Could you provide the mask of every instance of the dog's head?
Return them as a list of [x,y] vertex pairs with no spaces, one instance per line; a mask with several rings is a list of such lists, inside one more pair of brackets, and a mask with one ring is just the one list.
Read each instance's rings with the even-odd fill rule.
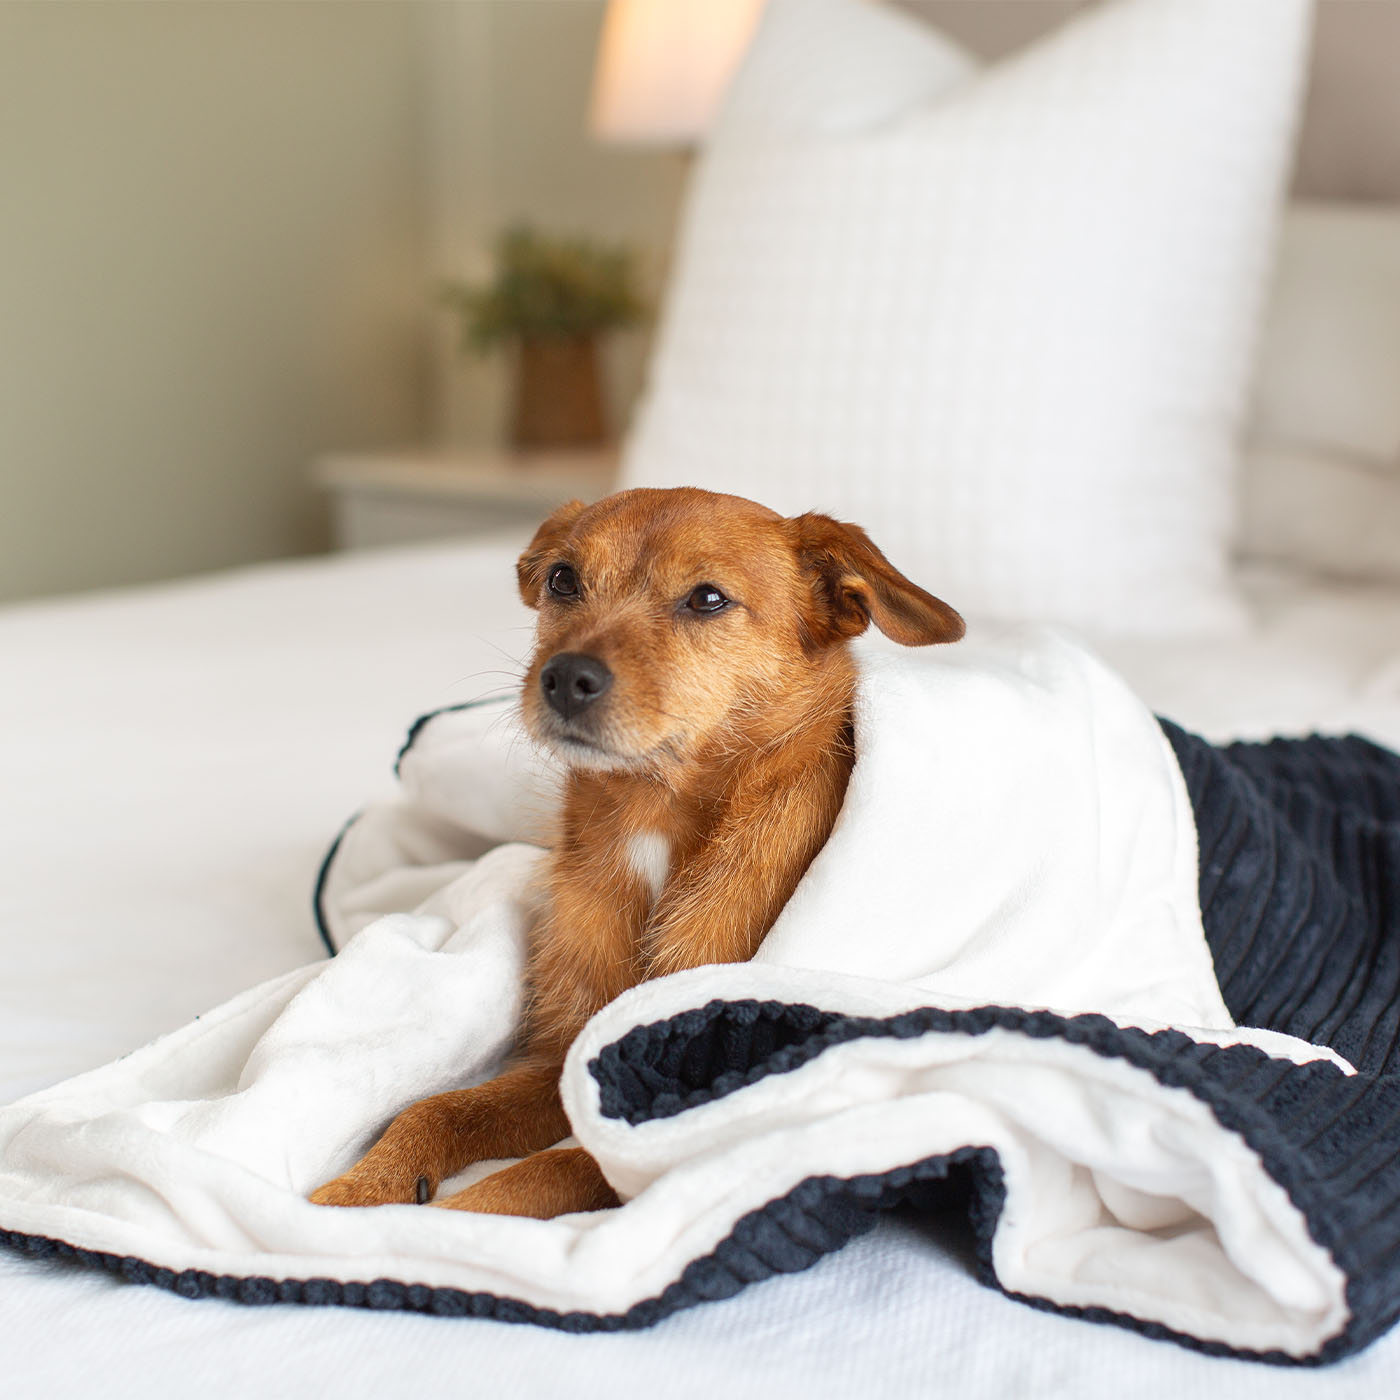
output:
[[587,507],[574,501],[547,518],[518,562],[519,587],[526,603],[539,610],[535,650],[524,681],[523,714],[532,735],[574,767],[663,771],[715,744],[740,744],[756,718],[793,695],[870,623],[901,644],[913,646],[954,641],[963,635],[963,621],[953,609],[900,575],[860,528],[815,513],[788,519],[751,501],[692,488],[625,491]]

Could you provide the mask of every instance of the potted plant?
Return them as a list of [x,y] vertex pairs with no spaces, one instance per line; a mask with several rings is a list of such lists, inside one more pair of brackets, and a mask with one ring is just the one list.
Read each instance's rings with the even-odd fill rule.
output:
[[597,445],[607,439],[608,429],[598,358],[598,338],[605,332],[638,323],[646,309],[637,289],[633,256],[625,247],[604,245],[585,238],[551,238],[521,226],[506,231],[497,242],[494,275],[484,285],[448,284],[444,297],[461,318],[462,348],[485,352],[503,344],[515,354],[514,396],[511,423],[511,442],[521,448]]

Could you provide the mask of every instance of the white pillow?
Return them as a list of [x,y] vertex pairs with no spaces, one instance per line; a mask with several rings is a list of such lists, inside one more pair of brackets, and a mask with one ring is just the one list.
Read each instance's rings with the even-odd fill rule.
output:
[[1400,581],[1400,208],[1307,204],[1292,207],[1286,218],[1261,359],[1241,503],[1241,552],[1331,575]]
[[1125,0],[1092,10],[1025,52],[983,73],[930,28],[864,0],[772,0],[696,175],[651,378],[624,464],[625,484],[697,484],[755,497],[789,513],[817,507],[864,524],[900,568],[971,615],[1055,619],[1100,630],[1143,633],[1230,628],[1241,618],[1228,575],[1236,439],[1260,294],[1294,121],[1310,11],[1307,0]]

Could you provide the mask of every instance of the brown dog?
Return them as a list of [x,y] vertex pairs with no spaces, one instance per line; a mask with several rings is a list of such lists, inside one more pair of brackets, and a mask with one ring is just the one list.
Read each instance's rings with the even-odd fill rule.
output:
[[541,614],[521,705],[527,729],[567,764],[561,826],[548,868],[548,909],[533,932],[521,1048],[497,1079],[419,1102],[402,1111],[360,1163],[310,1197],[322,1205],[368,1205],[429,1200],[440,1181],[476,1161],[506,1157],[524,1159],[435,1204],[458,1209],[541,1217],[617,1204],[597,1165],[581,1148],[545,1150],[570,1132],[558,1091],[564,1055],[587,1019],[640,980],[700,965],[749,959],[832,829],[853,764],[852,710],[857,675],[846,644],[873,621],[888,637],[909,646],[955,641],[964,631],[959,614],[897,573],[861,529],[814,513],[788,519],[748,500],[684,488],[626,491],[590,506],[564,505],[543,524],[517,565],[521,594]]

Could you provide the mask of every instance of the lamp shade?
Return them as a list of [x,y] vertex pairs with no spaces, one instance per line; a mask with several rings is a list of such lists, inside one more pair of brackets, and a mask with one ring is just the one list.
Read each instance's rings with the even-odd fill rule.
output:
[[591,132],[604,140],[653,145],[691,145],[703,137],[751,34],[764,0],[610,0],[604,22],[595,72],[590,119]]

